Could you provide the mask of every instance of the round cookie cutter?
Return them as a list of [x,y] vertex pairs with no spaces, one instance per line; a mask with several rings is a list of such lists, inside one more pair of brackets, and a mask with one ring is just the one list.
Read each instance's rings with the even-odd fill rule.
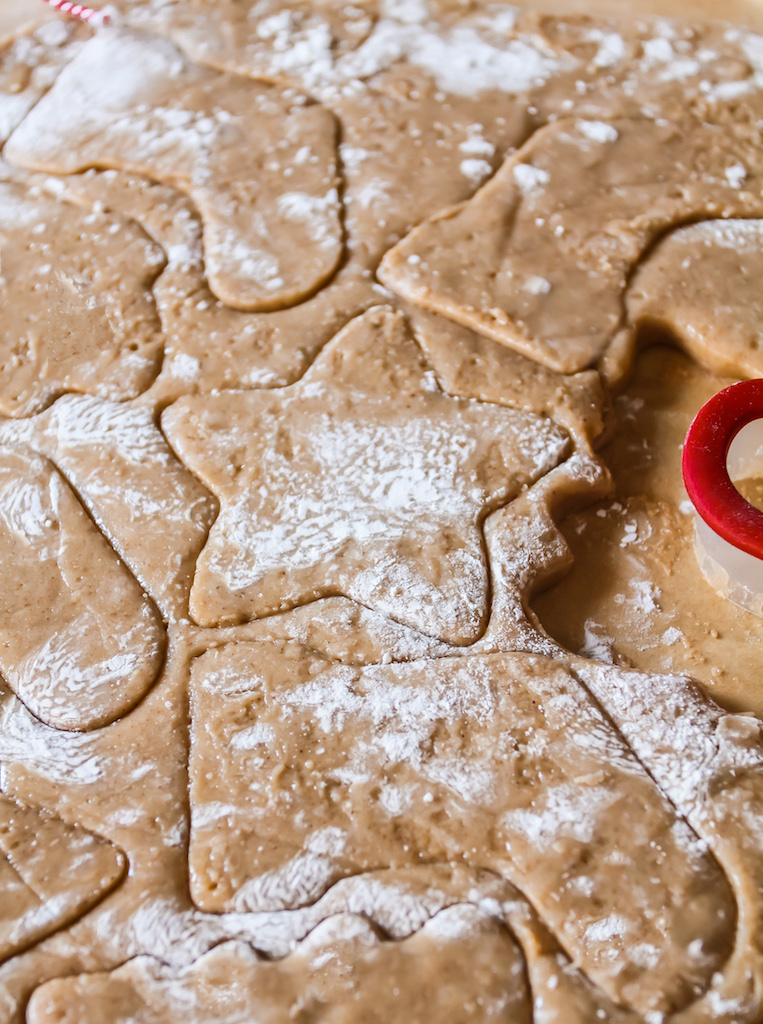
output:
[[703,574],[715,589],[734,603],[763,617],[763,512],[748,502],[737,489],[732,480],[763,478],[763,379],[753,379],[734,384],[715,395],[700,410],[690,428],[684,446],[682,464],[684,483],[695,510],[695,551]]

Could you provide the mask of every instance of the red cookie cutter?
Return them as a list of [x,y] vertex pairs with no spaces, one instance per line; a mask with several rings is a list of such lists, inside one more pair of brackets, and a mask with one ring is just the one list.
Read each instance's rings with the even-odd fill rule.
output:
[[748,478],[763,478],[763,378],[739,382],[721,391],[702,407],[691,426],[685,441],[682,464],[685,486],[696,512],[695,533],[695,550],[704,575],[717,590],[737,604],[763,617],[763,513],[745,500],[732,481]]

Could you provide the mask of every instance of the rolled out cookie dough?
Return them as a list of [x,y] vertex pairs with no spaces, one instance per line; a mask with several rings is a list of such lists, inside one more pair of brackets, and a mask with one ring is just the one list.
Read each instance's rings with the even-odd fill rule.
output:
[[190,193],[203,218],[206,269],[211,289],[224,303],[240,309],[276,309],[304,299],[328,280],[336,268],[343,250],[337,184],[335,121],[326,109],[272,87],[193,65],[169,42],[143,35],[110,31],[90,39],[8,141],[4,154],[10,161],[37,170],[69,174],[93,166],[131,169],[168,182]]
[[340,153],[345,181],[344,197],[348,243],[361,260],[375,269],[384,253],[421,220],[454,203],[468,199],[500,165],[506,153],[522,143],[530,131],[526,103],[497,90],[481,91],[474,95],[456,95],[440,91],[433,75],[406,64],[397,64],[371,77],[365,84],[339,95],[331,104],[344,128]]
[[[11,133],[50,87],[60,71],[71,59],[89,35],[85,26],[79,23],[56,20],[35,26],[14,36],[4,39],[0,25],[0,144],[4,143]],[[18,15],[22,12],[14,5]]]
[[198,562],[191,597],[191,614],[202,625],[234,624],[339,592],[425,633],[457,644],[476,639],[487,614],[486,568],[478,526],[481,517],[558,464],[569,450],[569,438],[550,420],[493,405],[452,398],[442,392],[400,315],[380,306],[357,318],[330,343],[300,382],[279,392],[253,391],[183,398],[165,411],[161,424],[176,452],[219,498],[222,509]]
[[604,432],[603,414],[606,404],[599,376],[594,370],[563,376],[442,316],[413,307],[407,310],[414,336],[432,365],[443,390],[452,395],[470,398],[483,402],[502,404],[517,409],[546,416],[567,429],[581,451],[587,450]]
[[[757,684],[763,650],[760,619],[722,599],[702,575],[693,550],[693,513],[682,483],[681,461],[684,438],[695,414],[712,395],[733,383],[733,378],[710,374],[674,348],[650,347],[638,356],[627,387],[614,398],[615,430],[599,454],[614,476],[615,493],[559,522],[575,561],[559,583],[532,601],[542,626],[566,649],[602,661],[633,666],[643,671],[687,673],[700,681],[714,699],[730,708],[763,714],[763,697]],[[716,316],[702,317],[733,275],[727,265],[728,277],[706,277],[707,299],[698,293],[693,318],[686,304],[687,339],[702,335],[720,346],[725,335],[703,333],[712,329]],[[644,267],[653,289],[652,298],[672,317],[671,293],[681,300],[680,273],[669,277],[667,265],[661,282]],[[733,327],[725,318],[723,301],[717,302],[717,322]],[[698,251],[678,243],[687,256]],[[698,326],[696,336],[687,329],[695,322]]]
[[39,416],[19,421],[0,422],[0,444],[23,444],[52,460],[76,490],[78,496],[117,553],[169,621],[180,619],[187,614],[189,593],[196,560],[218,511],[215,499],[177,459],[153,420],[150,408],[111,402],[89,396],[65,395]]
[[242,311],[223,304],[210,290],[205,274],[202,223],[189,198],[174,188],[126,171],[92,171],[64,178],[60,185],[66,195],[88,207],[100,202],[108,209],[135,218],[166,252],[167,265],[153,287],[164,336],[165,356],[161,374],[150,397],[164,405],[183,394],[220,388],[275,387],[290,384],[302,376],[320,350],[351,319],[388,294],[374,280],[372,272],[353,255],[344,262],[332,279],[316,293],[296,306],[263,313]]
[[[611,428],[598,372],[612,351],[627,370],[636,331],[664,301],[676,330],[684,318],[675,259],[684,217],[759,216],[760,183],[755,98],[763,67],[753,36],[655,21],[624,29],[597,19],[558,19],[454,2],[336,4],[298,0],[150,0],[120,5],[125,26],[90,38],[46,97],[59,65],[17,105],[8,158],[58,175],[52,180],[11,167],[18,187],[93,224],[124,223],[163,250],[146,290],[161,323],[164,362],[127,394],[68,382],[0,427],[0,445],[35,464],[76,509],[69,532],[91,559],[96,600],[75,625],[107,633],[111,652],[130,637],[129,609],[147,614],[142,644],[156,675],[100,688],[85,700],[59,687],[54,699],[81,723],[37,719],[13,693],[0,689],[0,767],[4,791],[105,837],[125,852],[131,871],[115,894],[68,929],[0,966],[0,1019],[151,1024],[200,1015],[223,1024],[258,1013],[352,1024],[506,1019],[517,1024],[705,1024],[760,1016],[760,727],[714,708],[689,682],[574,657],[545,635],[526,608],[531,590],[569,561],[551,516],[606,492],[608,475],[591,448]],[[510,214],[548,217],[558,234],[526,220],[546,248],[522,250],[520,300],[536,301],[526,347],[491,341],[480,324],[418,297],[402,303],[372,277],[384,250],[457,201],[476,227],[473,249],[456,239],[446,259],[497,272],[480,247],[499,215],[480,198],[521,165],[521,184],[545,168],[551,182],[520,195]],[[594,323],[565,367],[543,331],[570,314]],[[710,354],[738,372],[752,369],[750,340],[715,333]],[[259,282],[244,274],[259,213],[268,219],[257,246],[287,269],[278,285],[266,259]],[[612,286],[598,301],[554,275],[564,261]],[[600,214],[587,203],[586,183],[631,186]],[[263,151],[291,131],[279,171]],[[231,223],[240,234],[227,264],[218,242]],[[12,580],[40,580],[40,564],[31,556]],[[252,215],[237,222],[226,205],[234,193]],[[25,281],[49,262],[35,249]],[[742,328],[732,296],[722,317]],[[709,309],[712,292],[686,299]]]
[[[540,129],[469,202],[441,212],[417,227],[384,257],[378,274],[383,283],[414,303],[437,311],[565,374],[584,369],[602,358],[623,320],[623,296],[630,272],[647,246],[662,231],[689,218],[763,215],[763,201],[755,148],[729,129],[686,118],[683,123],[629,119],[610,122],[563,119]],[[739,165],[747,170],[741,181],[730,171]]]
[[254,78],[302,88],[315,83],[316,73],[329,70],[335,61],[349,54],[366,39],[377,18],[377,0],[337,4],[334,0],[186,0],[170,3],[152,0],[117,0],[115,7],[126,20],[170,37],[184,50],[200,62]]

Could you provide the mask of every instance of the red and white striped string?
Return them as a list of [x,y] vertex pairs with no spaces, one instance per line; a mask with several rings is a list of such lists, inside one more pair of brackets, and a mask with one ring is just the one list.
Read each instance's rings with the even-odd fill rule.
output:
[[100,10],[78,3],[74,3],[69,0],[42,0],[49,6],[62,13],[96,26],[107,24],[112,20],[112,12],[108,9]]

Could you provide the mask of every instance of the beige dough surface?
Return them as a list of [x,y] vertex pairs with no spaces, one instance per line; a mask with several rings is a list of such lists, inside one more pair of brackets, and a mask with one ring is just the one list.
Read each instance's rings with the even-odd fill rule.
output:
[[[25,5],[14,3],[12,12],[8,10],[8,0],[0,2],[0,39],[2,47],[0,61],[0,138],[4,143],[11,133],[50,87],[63,67],[77,52],[88,33],[84,27],[76,23],[64,23],[57,19],[37,18],[38,13]],[[6,26],[11,19],[21,31],[15,37]]]
[[179,619],[187,614],[189,593],[195,565],[217,511],[217,504],[203,486],[180,464],[153,420],[150,409],[87,396],[67,395],[37,417],[0,423],[0,442],[10,445],[23,445],[54,461],[76,490],[80,500],[129,569],[167,619]]
[[97,837],[79,828],[70,826],[54,815],[20,803],[0,794],[0,884],[4,898],[0,915],[0,960],[5,960],[79,916],[101,900],[121,879],[126,869],[126,862],[121,852]]
[[166,357],[153,394],[162,405],[185,393],[242,387],[272,387],[292,383],[303,374],[323,346],[352,318],[380,300],[380,291],[369,268],[358,258],[348,259],[316,295],[295,306],[265,314],[242,311],[221,303],[210,290],[205,274],[201,218],[187,198],[176,190],[137,175],[112,170],[101,174],[94,171],[64,178],[65,193],[88,209],[100,204],[109,209],[136,217],[165,250],[168,262],[153,291],[163,330]]
[[755,377],[763,375],[763,301],[755,284],[763,267],[763,226],[760,220],[731,220],[727,221],[708,221],[682,228],[668,235],[654,250],[633,277],[627,298],[629,322],[637,327],[670,332],[687,353],[717,373]]
[[544,627],[567,648],[608,661],[633,665],[643,670],[684,672],[703,682],[715,699],[733,708],[763,714],[763,694],[753,681],[760,671],[763,637],[759,618],[723,600],[703,578],[694,556],[692,509],[680,478],[681,446],[693,416],[710,397],[734,380],[705,372],[673,349],[653,348],[640,355],[630,385],[614,400],[619,429],[601,454],[615,476],[616,496],[572,516],[562,526],[576,563],[563,583],[535,599],[533,607]]
[[[661,1011],[685,1004],[727,956],[734,907],[713,862],[704,858],[629,754],[573,678],[553,663],[526,656],[444,659],[410,665],[347,670],[316,665],[307,651],[233,644],[195,662],[191,687],[191,882],[193,899],[205,910],[272,910],[311,903],[341,877],[380,868],[450,860],[459,855],[513,879],[556,930],[569,953],[614,999]],[[616,950],[607,931],[597,926],[601,900],[613,911],[628,942]],[[629,856],[611,857],[622,828],[631,836]],[[255,789],[236,790],[254,768],[262,781]],[[631,952],[646,946],[656,951],[646,964]],[[701,934],[704,953],[698,959],[688,947]],[[636,917],[631,909],[633,888],[642,892]],[[573,725],[590,738],[586,746],[576,742]]]
[[[681,443],[693,414],[720,387],[761,372],[763,327],[763,35],[730,25],[668,20],[668,5],[631,4],[630,21],[611,16],[609,0],[560,14],[561,0],[511,5],[446,0],[117,0],[115,24],[94,30],[47,14],[29,25],[0,0],[0,970],[0,1024],[489,1024],[757,1024],[763,1015],[763,731],[761,621],[721,599],[703,578],[692,552],[692,520],[680,476]],[[739,0],[723,13],[763,19],[760,4]],[[760,480],[738,485],[757,502]]]

